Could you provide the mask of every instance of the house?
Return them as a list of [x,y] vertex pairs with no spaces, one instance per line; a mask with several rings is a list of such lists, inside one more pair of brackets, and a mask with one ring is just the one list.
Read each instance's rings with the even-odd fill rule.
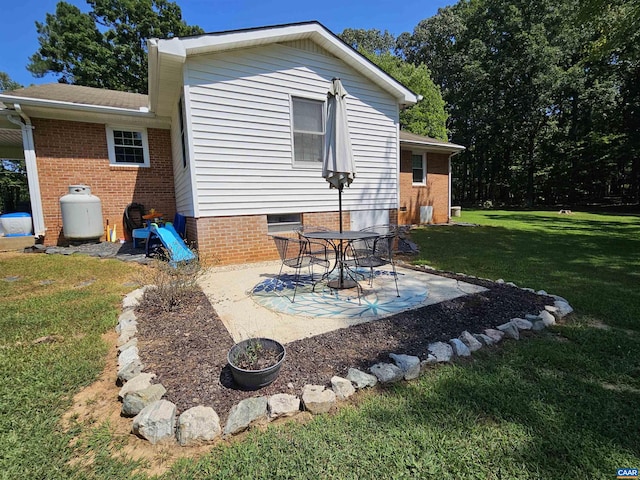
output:
[[419,101],[419,97],[366,59],[317,22],[303,23],[149,41],[149,96],[61,84],[38,85],[0,94],[0,157],[23,154],[27,165],[35,233],[46,245],[65,242],[59,201],[71,184],[87,184],[102,202],[103,218],[122,231],[122,214],[128,203],[137,202],[171,217],[177,212],[187,216],[187,235],[205,258],[224,264],[276,258],[276,251],[267,234],[291,230],[299,224],[338,227],[337,194],[321,176],[326,96],[332,78],[339,77],[348,92],[347,103],[349,125],[357,173],[354,183],[343,193],[344,227],[355,229],[378,223],[419,223],[421,207],[430,206],[431,222],[448,222],[450,213],[450,157],[462,150],[461,146],[399,131],[399,111]]

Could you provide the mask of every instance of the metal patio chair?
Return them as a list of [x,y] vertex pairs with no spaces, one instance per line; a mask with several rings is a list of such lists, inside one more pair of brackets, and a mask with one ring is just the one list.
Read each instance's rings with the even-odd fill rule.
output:
[[304,268],[308,268],[313,282],[313,269],[314,265],[321,265],[324,269],[324,274],[327,273],[330,263],[328,257],[326,245],[316,242],[312,242],[304,238],[300,238],[277,236],[272,236],[276,245],[282,263],[277,277],[277,281],[281,281],[283,268],[286,266],[295,269],[294,288],[294,295],[290,300],[294,304],[298,285],[300,278],[300,271]]
[[[390,230],[373,239],[367,239],[358,242],[358,245],[353,247],[351,252],[353,257],[350,261],[354,266],[368,268],[370,269],[369,282],[370,286],[373,287],[374,269],[386,265],[391,265],[393,273],[397,295],[400,298],[397,276],[397,273],[393,256],[397,235],[395,229]],[[371,232],[377,230],[367,230]]]

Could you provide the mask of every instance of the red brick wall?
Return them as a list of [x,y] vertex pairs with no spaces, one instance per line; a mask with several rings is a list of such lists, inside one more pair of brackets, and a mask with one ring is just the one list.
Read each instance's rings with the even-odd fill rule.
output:
[[50,245],[65,242],[62,232],[62,222],[59,198],[68,193],[68,185],[85,184],[91,187],[92,193],[101,199],[104,223],[109,220],[110,225],[116,225],[119,238],[124,236],[122,218],[125,207],[131,202],[142,203],[147,210],[153,207],[171,220],[175,212],[175,199],[172,164],[170,131],[163,129],[147,129],[150,158],[150,168],[110,166],[108,157],[106,127],[102,124],[43,119],[33,119],[35,147],[46,231],[45,244]]
[[[195,219],[187,218],[187,233],[189,238],[198,238],[197,246],[200,256],[204,263],[211,265],[221,265],[247,263],[279,259],[278,254],[273,241],[269,235],[266,215],[248,215],[233,217],[211,217]],[[339,212],[320,212],[318,213],[302,213],[302,219],[303,225],[314,226],[322,226],[337,230],[339,226]],[[350,217],[349,212],[343,212],[343,228],[348,231],[350,223]],[[278,235],[288,236],[292,234],[284,231]]]
[[444,223],[448,221],[449,214],[448,209],[449,180],[448,161],[448,155],[440,153],[427,153],[427,176],[426,186],[412,186],[412,173],[411,150],[401,150],[400,173],[400,208],[406,208],[406,212],[401,210],[398,214],[400,224],[416,224],[420,222],[420,206],[433,206],[432,223]]

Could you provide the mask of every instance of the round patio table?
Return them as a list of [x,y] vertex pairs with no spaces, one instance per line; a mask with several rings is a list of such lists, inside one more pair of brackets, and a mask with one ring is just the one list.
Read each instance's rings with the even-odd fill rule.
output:
[[[356,286],[360,289],[360,286],[356,279],[354,274],[346,262],[345,253],[347,249],[354,241],[379,238],[379,234],[375,232],[357,231],[348,231],[329,231],[305,232],[300,235],[309,239],[326,241],[335,251],[335,262],[332,268],[323,277],[320,281],[329,276],[336,268],[340,268],[340,273],[337,279],[327,282],[328,287],[335,289],[341,289],[352,288]],[[348,278],[345,278],[345,271]]]

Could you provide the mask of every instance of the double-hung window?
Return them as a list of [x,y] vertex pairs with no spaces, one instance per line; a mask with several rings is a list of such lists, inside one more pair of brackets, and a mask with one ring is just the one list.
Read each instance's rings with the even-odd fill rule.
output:
[[412,181],[414,185],[426,185],[426,154],[417,154],[413,153],[411,157],[412,161]]
[[324,147],[325,130],[324,109],[325,102],[323,101],[292,97],[293,136],[294,150],[294,164],[301,165],[308,165],[322,162]]
[[107,141],[110,164],[114,165],[129,166],[138,166],[149,167],[149,151],[146,128],[137,128],[107,126]]

